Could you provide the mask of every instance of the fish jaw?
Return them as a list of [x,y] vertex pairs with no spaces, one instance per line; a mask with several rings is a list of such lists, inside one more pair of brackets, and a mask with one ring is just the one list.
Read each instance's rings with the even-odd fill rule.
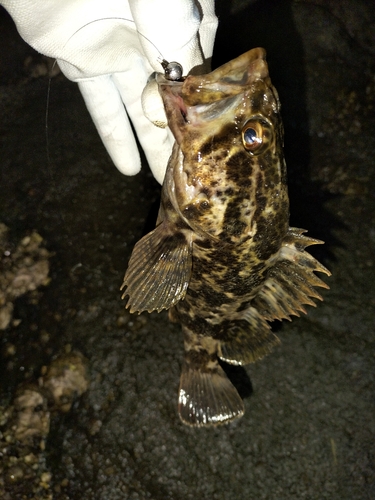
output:
[[241,100],[241,96],[257,81],[263,81],[267,86],[271,86],[267,64],[265,60],[266,54],[264,49],[258,48],[251,50],[208,74],[195,76],[189,75],[182,81],[172,81],[165,79],[163,75],[157,73],[156,78],[167,116],[169,126],[173,133],[178,144],[182,144],[185,135],[190,142],[190,134],[196,135],[204,131],[205,127],[213,132],[212,127],[218,129],[226,122],[231,121],[235,108]]

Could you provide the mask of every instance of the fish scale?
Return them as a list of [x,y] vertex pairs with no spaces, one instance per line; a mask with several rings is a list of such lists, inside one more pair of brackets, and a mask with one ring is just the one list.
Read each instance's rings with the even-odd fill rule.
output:
[[178,411],[183,423],[194,426],[206,426],[227,423],[244,415],[244,403],[219,363],[219,359],[234,365],[246,365],[267,355],[279,341],[268,324],[276,319],[288,319],[305,311],[304,305],[315,305],[313,299],[322,299],[314,287],[329,288],[314,272],[331,273],[305,250],[307,246],[323,242],[304,236],[304,230],[289,227],[289,207],[285,161],[283,155],[283,128],[278,95],[269,78],[264,49],[255,48],[206,75],[188,76],[182,81],[168,81],[160,74],[157,79],[170,127],[176,139],[163,184],[161,202],[156,228],[137,243],[131,256],[122,287],[131,312],[169,310],[170,319],[182,325],[185,352],[180,380]]

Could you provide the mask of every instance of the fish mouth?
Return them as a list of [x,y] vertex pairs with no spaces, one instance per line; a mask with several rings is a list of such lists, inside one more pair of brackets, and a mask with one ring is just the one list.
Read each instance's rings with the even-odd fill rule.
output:
[[265,49],[257,48],[249,51],[230,62],[205,75],[189,75],[182,81],[168,81],[161,73],[155,76],[164,105],[169,126],[178,144],[181,145],[186,127],[190,125],[197,127],[205,122],[212,122],[230,110],[243,92],[246,92],[251,84],[258,80],[263,80],[266,85],[271,85],[268,73]]
[[174,81],[170,81],[164,78],[163,74],[156,74],[156,80],[159,87],[159,91],[162,97],[168,121],[168,124],[178,144],[181,144],[183,136],[183,132],[182,131],[185,125],[189,122],[188,113],[188,109],[182,96],[182,92],[183,82]]

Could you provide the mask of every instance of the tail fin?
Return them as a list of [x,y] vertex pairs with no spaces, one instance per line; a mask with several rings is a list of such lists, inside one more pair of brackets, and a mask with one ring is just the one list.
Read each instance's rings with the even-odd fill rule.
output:
[[228,423],[233,420],[240,417],[244,414],[244,407],[243,402],[237,391],[230,381],[216,360],[213,367],[203,369],[189,366],[185,361],[182,371],[180,381],[178,408],[179,415],[183,423],[192,426],[207,426]]

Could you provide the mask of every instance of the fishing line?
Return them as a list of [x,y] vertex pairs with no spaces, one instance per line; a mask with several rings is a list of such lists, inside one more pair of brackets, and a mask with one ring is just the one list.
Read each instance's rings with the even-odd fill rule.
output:
[[[153,46],[159,55],[157,59],[164,71],[164,76],[167,80],[174,81],[183,81],[183,69],[181,64],[175,61],[168,62],[153,42],[145,35],[136,29],[136,32]],[[52,78],[53,70],[57,64],[57,60],[55,60],[51,69],[48,81],[45,120],[46,153],[47,158],[48,170],[51,183],[55,192],[57,193],[57,186],[53,175],[52,168],[49,127],[49,111],[51,92]],[[128,22],[135,24],[134,20],[120,17],[109,17],[107,18],[95,19],[83,25],[68,38],[63,47],[64,48],[75,35],[85,28],[95,23],[105,21],[116,21],[116,20]],[[82,268],[90,269],[82,263],[82,249],[79,247],[80,258],[80,262],[73,266],[69,273],[73,275],[77,269]],[[63,222],[63,226],[66,227],[66,220],[62,211],[59,211],[59,216]],[[100,274],[100,271],[91,268],[90,271],[95,273]]]
[[[160,63],[164,70],[164,75],[167,80],[178,81],[182,79],[183,71],[182,65],[176,61],[168,62],[153,42],[136,28],[136,32],[151,44],[156,50],[159,54],[157,61]],[[72,38],[80,31],[90,25],[94,23],[109,20],[115,20],[126,21],[135,24],[135,21],[127,18],[117,17],[108,17],[106,18],[96,19],[89,22],[82,26],[71,35],[64,45],[64,48]]]
[[[58,191],[57,186],[54,175],[52,169],[53,162],[51,156],[50,140],[49,129],[49,110],[52,79],[53,70],[57,64],[57,60],[55,60],[52,66],[50,71],[50,75],[48,79],[47,92],[46,106],[45,119],[45,129],[46,151],[49,178],[52,186],[52,188],[58,198]],[[82,262],[78,262],[69,270],[69,275],[73,277],[76,270],[82,267],[93,272],[95,274],[100,275],[100,272],[95,269],[91,269],[87,266],[83,265]],[[58,216],[62,222],[62,226],[66,228],[67,224],[66,219],[64,213],[60,210],[58,210]],[[80,255],[80,261],[82,261],[82,249],[79,247],[78,251]]]

